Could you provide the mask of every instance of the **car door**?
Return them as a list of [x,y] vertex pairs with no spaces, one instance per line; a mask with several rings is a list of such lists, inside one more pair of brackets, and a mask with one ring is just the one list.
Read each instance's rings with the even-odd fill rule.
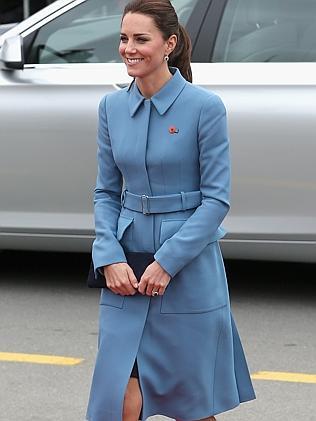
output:
[[[2,71],[1,76],[5,86],[0,86],[5,96],[0,94],[1,130],[2,151],[0,155],[0,166],[3,177],[1,181],[1,248],[22,248],[72,250],[89,250],[94,234],[93,211],[93,192],[96,175],[96,136],[98,103],[104,94],[127,85],[131,80],[118,54],[119,32],[121,15],[127,0],[76,0],[43,17],[29,28],[23,30],[24,54],[26,63],[23,70]],[[174,5],[183,24],[192,29],[193,41],[201,25],[197,20],[210,1],[192,0],[174,0]]]
[[231,140],[232,182],[231,209],[224,223],[229,232],[223,243],[223,250],[226,257],[258,258],[266,259],[314,261],[316,249],[316,198],[315,163],[316,145],[315,140],[316,124],[316,46],[314,41],[316,33],[316,1],[304,0],[299,2],[292,0],[213,0],[196,43],[195,55],[199,63],[193,66],[194,82],[219,94],[227,107],[229,130]]

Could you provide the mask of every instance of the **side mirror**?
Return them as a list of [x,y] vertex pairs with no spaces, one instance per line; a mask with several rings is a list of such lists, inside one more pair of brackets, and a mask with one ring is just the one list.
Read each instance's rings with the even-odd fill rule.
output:
[[23,45],[23,38],[19,35],[15,35],[17,36],[10,37],[5,40],[0,51],[0,65],[2,69],[23,69],[24,64]]

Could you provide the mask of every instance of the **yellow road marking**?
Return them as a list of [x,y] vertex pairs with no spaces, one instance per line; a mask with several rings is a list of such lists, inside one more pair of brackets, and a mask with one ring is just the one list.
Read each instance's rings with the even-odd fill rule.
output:
[[290,372],[283,372],[263,371],[258,371],[260,372],[253,373],[251,376],[252,379],[259,380],[263,380],[282,381],[286,382],[307,383],[315,383],[316,385],[316,374],[309,374]]
[[41,364],[60,365],[76,365],[82,362],[84,360],[80,358],[75,358],[65,357],[50,355],[32,354],[18,353],[10,353],[0,352],[0,361],[21,362]]

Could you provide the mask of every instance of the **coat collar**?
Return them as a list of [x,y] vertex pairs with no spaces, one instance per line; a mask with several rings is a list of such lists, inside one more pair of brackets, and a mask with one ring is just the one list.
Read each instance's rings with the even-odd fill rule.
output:
[[[176,99],[183,89],[186,83],[186,81],[181,74],[178,68],[174,67],[169,67],[169,68],[173,75],[163,87],[154,95],[150,99],[153,104],[160,115],[162,115],[166,112]],[[128,100],[130,113],[131,117],[133,117],[143,102],[146,98],[141,94],[134,79],[129,86],[128,90],[129,96]]]

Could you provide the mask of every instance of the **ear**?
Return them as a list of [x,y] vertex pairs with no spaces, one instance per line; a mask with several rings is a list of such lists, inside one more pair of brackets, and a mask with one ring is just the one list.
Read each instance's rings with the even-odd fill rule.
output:
[[165,53],[169,55],[175,48],[177,43],[177,36],[178,35],[174,34],[169,37],[169,38],[166,42],[167,49]]

